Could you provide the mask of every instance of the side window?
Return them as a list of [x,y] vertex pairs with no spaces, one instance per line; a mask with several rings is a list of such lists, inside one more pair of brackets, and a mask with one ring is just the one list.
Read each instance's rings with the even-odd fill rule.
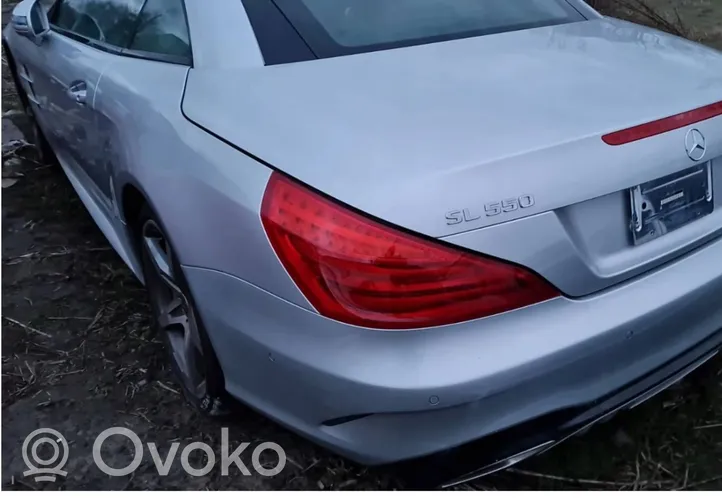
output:
[[143,0],[59,0],[52,12],[52,24],[62,29],[82,36],[89,39],[95,40],[123,48],[127,47],[131,40],[136,24],[139,12],[143,4]]
[[191,46],[183,0],[147,0],[139,19],[138,28],[128,49],[165,55],[187,58],[191,58]]

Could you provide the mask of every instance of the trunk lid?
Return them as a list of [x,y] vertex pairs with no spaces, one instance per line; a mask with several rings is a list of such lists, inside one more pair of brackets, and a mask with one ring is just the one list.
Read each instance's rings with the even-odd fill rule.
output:
[[[222,71],[190,70],[183,108],[187,118],[286,173],[362,211],[417,232],[438,237],[529,266],[573,296],[597,291],[651,267],[716,235],[722,227],[722,210],[668,238],[635,248],[628,242],[628,188],[693,166],[685,151],[685,128],[624,146],[612,147],[600,140],[602,135],[722,100],[722,53],[623,21],[605,19],[301,63]],[[552,215],[555,234],[547,240],[550,251],[564,249],[566,257],[543,264],[534,252],[534,231],[548,223]],[[707,159],[722,155],[722,117],[694,125],[707,136]],[[534,205],[493,216],[484,216],[486,204],[532,198]],[[529,239],[525,249],[509,247],[509,222],[527,220],[518,224],[516,240]],[[505,225],[506,240],[490,244],[496,225]],[[584,275],[570,280],[560,277],[571,268],[586,268]],[[616,242],[608,243],[612,231]]]

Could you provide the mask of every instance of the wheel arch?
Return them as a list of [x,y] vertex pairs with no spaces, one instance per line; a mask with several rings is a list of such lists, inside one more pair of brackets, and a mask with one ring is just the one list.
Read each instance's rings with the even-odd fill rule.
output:
[[[119,185],[118,210],[122,220],[125,225],[138,260],[142,262],[144,250],[140,224],[149,217],[155,221],[163,235],[170,242],[173,252],[177,254],[175,242],[164,224],[160,214],[155,208],[149,196],[136,180],[126,177],[126,181]],[[203,345],[208,355],[209,370],[207,379],[211,388],[212,394],[194,403],[203,413],[212,417],[223,416],[226,412],[225,377],[219,363],[211,340],[205,328],[202,317],[198,314],[197,319]],[[194,295],[184,275],[181,261],[177,260],[181,286],[186,290],[191,303],[196,309]],[[144,284],[148,285],[142,263],[139,277]]]
[[131,268],[139,280],[145,284],[144,276],[141,267],[141,252],[140,242],[137,238],[136,229],[136,225],[143,210],[143,206],[148,205],[152,210],[153,208],[150,198],[140,184],[134,180],[126,178],[124,182],[118,182],[115,193],[115,197],[117,204],[117,215],[125,229],[125,238],[129,250],[135,260]]
[[[179,246],[177,240],[170,233],[163,215],[172,210],[172,206],[159,206],[153,201],[154,196],[145,189],[137,178],[127,171],[121,171],[114,178],[116,187],[114,193],[117,206],[117,214],[125,228],[126,233],[134,255],[140,262],[141,252],[141,241],[137,238],[138,225],[145,206],[153,213],[167,237],[170,239],[182,263],[182,250],[178,251]],[[167,210],[158,209],[163,207]]]
[[119,198],[119,211],[122,220],[127,226],[132,227],[138,219],[145,204],[149,204],[148,197],[136,183],[128,181],[121,188],[121,194]]

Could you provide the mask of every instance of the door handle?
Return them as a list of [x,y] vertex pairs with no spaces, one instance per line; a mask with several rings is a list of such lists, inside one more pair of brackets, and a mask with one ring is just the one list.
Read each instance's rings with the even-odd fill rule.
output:
[[85,105],[87,100],[87,85],[85,81],[78,81],[73,83],[68,87],[66,91],[71,100],[81,105]]

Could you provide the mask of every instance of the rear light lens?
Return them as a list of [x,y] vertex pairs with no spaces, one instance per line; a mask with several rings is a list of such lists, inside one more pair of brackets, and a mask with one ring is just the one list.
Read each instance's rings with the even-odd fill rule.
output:
[[269,239],[280,260],[301,291],[320,314],[339,321],[359,326],[383,329],[406,329],[439,326],[489,316],[554,298],[559,293],[541,278],[521,268],[459,250],[403,232],[367,218],[321,195],[278,173],[272,174],[262,202],[261,219]]

